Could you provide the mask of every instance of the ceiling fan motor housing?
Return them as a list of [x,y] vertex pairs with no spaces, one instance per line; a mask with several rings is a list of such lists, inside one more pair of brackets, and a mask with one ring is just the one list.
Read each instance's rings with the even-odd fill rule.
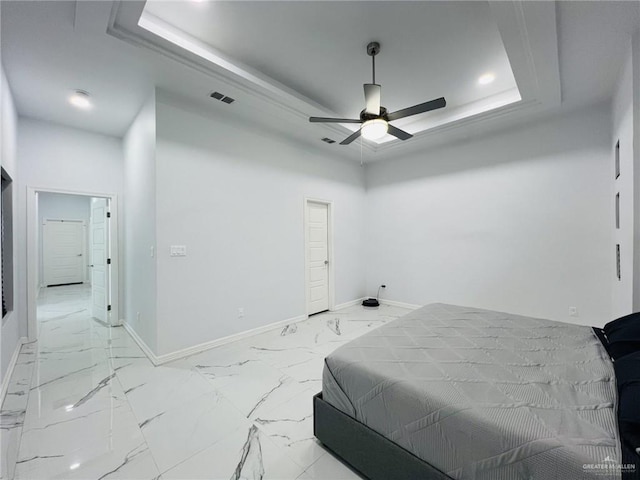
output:
[[360,118],[362,122],[364,122],[368,120],[377,119],[379,118],[388,121],[387,114],[387,110],[384,106],[380,106],[380,110],[379,115],[371,114],[366,112],[366,110],[362,110],[360,114]]

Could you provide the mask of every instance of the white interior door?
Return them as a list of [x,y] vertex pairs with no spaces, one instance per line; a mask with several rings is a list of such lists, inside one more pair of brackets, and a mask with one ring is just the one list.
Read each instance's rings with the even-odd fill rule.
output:
[[108,263],[107,264],[108,254],[108,208],[107,199],[101,198],[92,198],[91,205],[90,238],[91,274],[92,308],[92,316],[104,322],[109,322],[108,308],[109,298]]
[[329,278],[328,219],[328,205],[326,204],[308,201],[306,206],[307,210],[306,220],[307,256],[307,283],[308,315],[329,310]]
[[42,228],[43,254],[43,267],[44,285],[49,286],[82,283],[84,279],[83,273],[85,267],[84,254],[84,225],[82,221],[57,220],[45,220]]

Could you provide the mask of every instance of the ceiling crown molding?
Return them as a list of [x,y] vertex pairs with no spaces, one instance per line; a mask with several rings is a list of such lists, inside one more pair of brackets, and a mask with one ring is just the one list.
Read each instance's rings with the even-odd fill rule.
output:
[[[429,144],[429,140],[442,133],[463,129],[481,123],[503,122],[508,118],[521,117],[532,112],[560,105],[561,98],[555,2],[493,1],[489,4],[511,66],[518,89],[510,93],[510,98],[496,99],[494,109],[479,112],[471,105],[450,109],[445,114],[424,119],[420,127],[426,129],[416,132],[411,142],[393,141],[384,143],[360,142],[354,147],[332,147],[334,152],[352,159],[361,159],[360,149],[366,150],[368,156],[385,153],[401,154]],[[185,65],[209,76],[233,98],[246,97],[250,102],[253,115],[274,118],[299,126],[298,131],[308,131],[308,116],[340,116],[260,72],[225,55],[199,40],[144,11],[145,1],[114,1],[106,31],[110,35],[137,46],[145,48]],[[340,138],[351,131],[340,124],[324,124],[320,130],[318,125],[314,125],[313,137],[325,135]]]

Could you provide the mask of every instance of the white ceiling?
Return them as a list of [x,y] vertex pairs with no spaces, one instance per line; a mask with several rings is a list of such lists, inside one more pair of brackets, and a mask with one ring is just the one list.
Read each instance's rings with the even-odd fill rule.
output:
[[[377,82],[382,84],[382,101],[391,111],[445,95],[449,107],[396,125],[418,134],[412,140],[362,145],[370,161],[425,147],[451,130],[461,133],[504,126],[559,107],[561,100],[572,107],[602,101],[610,96],[628,45],[628,37],[640,23],[639,2],[442,2],[216,2],[159,2],[149,1],[143,15],[144,2],[83,1],[79,2],[1,2],[2,59],[20,114],[121,137],[154,85],[209,114],[234,116],[269,129],[274,134],[322,148],[347,158],[360,159],[360,146],[325,145],[318,139],[327,135],[339,141],[350,132],[341,125],[308,124],[308,115],[357,117],[363,106],[362,84],[371,81],[371,64],[364,47],[371,40],[381,41],[382,51],[376,60]],[[67,104],[67,95],[76,87],[91,92],[96,106],[91,112],[78,112]],[[210,100],[207,94],[216,89],[237,99],[231,106]],[[489,70],[497,74],[496,82],[485,88],[477,85],[477,76]]]
[[[271,78],[345,118],[357,118],[364,105],[363,84],[372,82],[371,59],[366,53],[366,45],[371,41],[380,41],[382,48],[376,63],[376,81],[383,85],[383,105],[393,111],[445,95],[450,109],[517,89],[504,46],[487,2],[372,2],[364,6],[359,2],[208,2],[186,4],[159,0],[149,0],[143,15],[152,15],[179,31],[184,32],[230,58]],[[493,72],[497,78],[491,85],[479,85],[476,79],[486,72]]]

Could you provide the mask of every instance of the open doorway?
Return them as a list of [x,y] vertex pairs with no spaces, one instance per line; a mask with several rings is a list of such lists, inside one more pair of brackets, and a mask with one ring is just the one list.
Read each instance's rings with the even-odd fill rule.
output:
[[37,339],[38,321],[54,315],[60,316],[71,312],[62,311],[63,305],[105,324],[113,326],[118,325],[118,315],[110,312],[117,312],[118,297],[117,278],[117,228],[115,212],[117,204],[115,196],[61,191],[28,189],[27,216],[28,312],[28,335],[30,340]]

